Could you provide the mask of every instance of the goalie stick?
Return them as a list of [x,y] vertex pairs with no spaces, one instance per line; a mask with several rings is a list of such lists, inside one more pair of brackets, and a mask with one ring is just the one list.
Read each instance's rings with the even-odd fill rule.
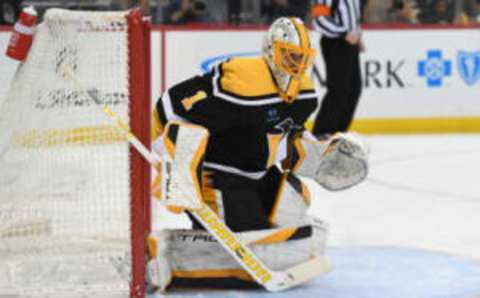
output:
[[[330,269],[329,263],[325,257],[317,257],[295,266],[289,268],[285,270],[271,270],[243,243],[218,217],[203,201],[201,207],[195,210],[188,210],[223,247],[250,275],[255,281],[264,287],[267,291],[279,291],[293,287],[304,283],[320,275],[327,273]],[[76,77],[71,68],[63,63],[60,67],[66,76],[79,90],[83,92],[100,107],[102,107],[103,112],[124,132],[131,145],[156,169],[162,158],[156,152],[148,150],[132,132],[126,123],[105,104],[100,99],[98,89],[87,89]]]

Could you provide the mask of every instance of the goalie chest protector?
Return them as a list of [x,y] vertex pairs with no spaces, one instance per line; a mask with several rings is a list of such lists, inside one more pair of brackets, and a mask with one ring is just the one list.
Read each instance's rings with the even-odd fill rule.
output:
[[160,128],[172,120],[182,120],[206,127],[210,133],[210,137],[205,159],[205,165],[229,170],[238,173],[261,173],[274,163],[281,148],[281,143],[286,137],[291,137],[304,130],[304,124],[317,105],[317,96],[310,78],[306,75],[302,78],[299,96],[293,103],[284,102],[280,97],[272,75],[268,66],[262,58],[234,58],[216,66],[209,72],[202,76],[196,76],[180,83],[167,90],[157,103],[154,117],[159,123],[153,125]]

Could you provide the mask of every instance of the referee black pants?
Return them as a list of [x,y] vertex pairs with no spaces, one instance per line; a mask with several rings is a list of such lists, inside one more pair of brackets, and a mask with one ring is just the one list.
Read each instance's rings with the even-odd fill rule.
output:
[[326,65],[326,70],[327,92],[323,99],[318,113],[315,120],[313,131],[316,136],[334,133],[338,131],[342,132],[347,131],[353,118],[361,93],[361,77],[359,53],[359,47],[348,43],[344,38],[332,38],[322,37],[320,43],[324,60]]

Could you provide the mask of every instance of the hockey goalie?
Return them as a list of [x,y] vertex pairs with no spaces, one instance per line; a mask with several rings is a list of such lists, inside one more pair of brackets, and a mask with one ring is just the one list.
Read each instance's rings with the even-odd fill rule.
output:
[[[329,271],[324,251],[327,232],[327,224],[307,213],[311,200],[315,200],[299,177],[311,178],[324,188],[333,191],[349,188],[364,180],[368,170],[366,154],[360,142],[346,134],[337,134],[320,142],[304,128],[305,123],[317,106],[317,96],[308,74],[316,53],[311,46],[308,31],[300,19],[281,17],[271,25],[265,36],[262,49],[262,57],[230,59],[218,65],[205,75],[192,77],[168,89],[156,103],[153,118],[153,148],[162,158],[158,176],[153,186],[155,195],[172,212],[186,212],[192,221],[193,230],[154,230],[148,239],[150,258],[148,266],[150,283],[157,289],[164,290],[170,285],[214,287],[249,287],[267,282],[248,270],[249,263],[239,251],[228,252],[234,248],[218,243],[218,234],[232,232],[239,245],[243,245],[272,272],[287,272],[291,268],[314,260],[318,270],[303,270],[302,276],[308,280]],[[213,229],[195,217],[205,204],[228,229]],[[289,278],[296,278],[292,270]]]

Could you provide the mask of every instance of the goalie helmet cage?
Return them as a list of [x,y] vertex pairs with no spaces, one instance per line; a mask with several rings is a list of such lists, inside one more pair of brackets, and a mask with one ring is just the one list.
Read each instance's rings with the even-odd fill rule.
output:
[[130,145],[122,132],[110,122],[99,107],[62,74],[59,65],[66,64],[88,88],[94,88],[104,102],[129,125],[133,133],[149,148],[150,134],[150,22],[137,10],[122,12],[93,12],[50,9],[36,29],[33,44],[27,59],[18,69],[5,99],[0,99],[0,297],[145,297],[145,238],[150,226],[149,194],[150,178],[150,167]]

